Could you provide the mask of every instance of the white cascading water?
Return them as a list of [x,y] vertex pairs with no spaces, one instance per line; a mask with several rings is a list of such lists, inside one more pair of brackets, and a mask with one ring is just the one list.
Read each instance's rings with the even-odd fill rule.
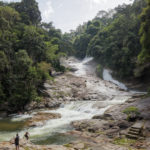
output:
[[[72,121],[85,119],[89,119],[96,114],[103,114],[103,113],[107,108],[108,107],[99,110],[92,107],[95,102],[93,101],[80,101],[76,102],[72,102],[62,105],[59,109],[51,111],[42,111],[45,112],[59,113],[63,116],[59,119],[52,119],[48,121],[47,122],[44,126],[27,129],[30,134],[32,139],[41,138],[45,136],[46,137],[56,132],[57,133],[63,133],[69,130],[68,127],[68,126]],[[0,132],[0,141],[6,141],[15,136],[16,132]],[[32,113],[30,116],[21,115],[17,116],[12,117],[12,121],[19,121],[32,117]],[[20,132],[19,131],[20,136],[24,136],[23,135],[26,131],[24,130]]]
[[[96,78],[96,76],[87,74],[87,70],[91,67],[87,64],[94,58],[90,58],[86,57],[83,61],[78,61],[78,60],[68,62],[70,63],[69,65],[76,68],[78,70],[73,74],[75,75],[85,77],[85,78],[87,82],[87,88],[91,89],[94,92],[102,93],[103,95],[107,95],[107,99],[101,101],[101,103],[106,104],[101,108],[97,108],[93,106],[99,102],[100,101],[79,101],[71,102],[64,104],[58,109],[57,110],[45,111],[46,112],[50,112],[59,113],[63,116],[59,119],[53,119],[48,121],[45,125],[38,127],[29,128],[28,131],[31,135],[31,139],[39,139],[43,137],[47,137],[57,132],[58,133],[62,133],[66,132],[70,130],[69,125],[72,121],[85,119],[89,119],[98,114],[103,114],[107,109],[113,105],[118,104],[124,103],[125,101],[131,97],[131,93],[120,91],[118,90],[117,86],[111,83],[105,83],[108,81],[99,80],[101,79]],[[5,141],[9,140],[14,136],[15,136],[16,132],[2,132],[1,130],[0,135],[0,141]],[[17,121],[24,120],[24,119],[32,117],[32,116],[35,112],[33,114],[29,115],[24,115],[14,116],[12,117],[12,121]],[[104,74],[104,80],[106,76],[110,78],[109,71],[108,73],[105,69]],[[22,137],[25,131],[25,130],[23,130],[19,132],[19,133]],[[118,83],[120,82],[116,82],[116,84]]]
[[135,94],[147,94],[147,92],[143,92],[135,90],[129,90],[126,85],[114,79],[111,74],[111,71],[107,69],[104,69],[103,74],[103,78],[105,81],[109,81],[117,85],[119,85],[117,86],[126,91],[128,90],[130,93]]
[[114,79],[113,78],[110,71],[108,69],[104,69],[103,74],[103,79],[107,81],[109,81],[117,85],[122,89],[127,90],[128,88],[122,83]]
[[83,61],[72,62],[70,65],[75,68],[78,69],[75,73],[75,75],[80,76],[86,75],[86,71],[87,67],[86,64],[94,59],[91,57],[85,57]]

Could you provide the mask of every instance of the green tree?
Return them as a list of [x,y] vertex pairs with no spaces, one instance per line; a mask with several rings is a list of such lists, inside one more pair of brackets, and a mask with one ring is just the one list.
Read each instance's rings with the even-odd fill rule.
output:
[[17,24],[15,23],[19,20],[19,16],[18,11],[17,13],[14,9],[7,6],[3,7],[0,7],[0,30],[4,31],[2,30],[10,28],[12,25]]
[[143,11],[140,18],[141,18],[141,22],[140,33],[141,37],[140,41],[142,46],[142,50],[138,57],[139,63],[148,63],[150,59],[150,39],[149,41],[150,33],[150,0],[147,0],[147,6]]
[[52,68],[51,64],[45,62],[41,62],[37,64],[37,69],[38,75],[40,79],[42,82],[48,79],[50,79],[50,75],[51,75]]
[[90,35],[89,35],[85,33],[86,34],[83,34],[76,38],[76,40],[74,42],[74,47],[76,50],[76,56],[80,58],[84,58],[86,56],[86,52],[88,44],[90,40]]
[[22,13],[26,13],[24,14],[21,15],[25,17],[25,14],[27,14],[28,17],[29,15],[30,22],[34,25],[36,25],[40,23],[41,19],[41,14],[38,7],[38,3],[34,0],[22,0],[21,4],[19,5],[21,6],[19,12]]
[[29,102],[33,100],[36,100],[37,94],[36,89],[37,79],[37,75],[36,68],[34,67],[32,67],[32,61],[29,57],[26,51],[24,50],[20,50],[19,52],[15,53],[15,56],[16,62],[13,67],[14,68],[13,75],[13,85],[11,85],[10,90],[11,94],[9,98],[9,106],[13,108],[14,110],[23,109],[24,109],[24,106]]
[[5,74],[8,68],[8,60],[4,52],[2,51],[0,51],[0,70],[1,76],[4,72]]
[[22,40],[23,49],[26,49],[28,53],[28,55],[32,58],[34,62],[38,62],[43,60],[45,56],[44,57],[45,49],[46,45],[45,44],[43,35],[40,33],[39,32],[37,27],[31,26],[25,26],[25,28]]

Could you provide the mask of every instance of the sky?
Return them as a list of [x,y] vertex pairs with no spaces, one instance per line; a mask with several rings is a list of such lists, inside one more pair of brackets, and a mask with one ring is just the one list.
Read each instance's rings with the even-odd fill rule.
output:
[[[83,24],[83,22],[87,22],[89,20],[93,19],[100,10],[109,10],[116,7],[117,6],[123,4],[123,3],[128,4],[132,2],[132,0],[35,0],[39,3],[39,7],[41,12],[42,17],[42,21],[47,22],[53,22],[54,26],[62,30],[62,32],[68,32],[71,30],[75,30],[76,28],[79,24]],[[2,0],[8,2],[21,1],[19,0]]]

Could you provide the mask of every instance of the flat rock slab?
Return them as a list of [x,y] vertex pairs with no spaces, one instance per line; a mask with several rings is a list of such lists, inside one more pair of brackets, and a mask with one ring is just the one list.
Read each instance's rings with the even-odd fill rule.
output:
[[[19,150],[75,150],[72,148],[68,148],[64,146],[58,145],[51,145],[47,146],[49,145],[45,146],[39,145],[35,145],[27,141],[25,141],[21,140],[20,146]],[[0,150],[15,150],[15,145],[10,142],[0,142]]]
[[136,122],[132,127],[134,128],[141,129],[143,128],[144,122]]

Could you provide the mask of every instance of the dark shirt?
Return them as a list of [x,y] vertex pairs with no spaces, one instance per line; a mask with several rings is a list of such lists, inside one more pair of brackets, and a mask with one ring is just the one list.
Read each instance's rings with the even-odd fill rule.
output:
[[15,145],[19,145],[19,136],[16,136],[15,141]]

